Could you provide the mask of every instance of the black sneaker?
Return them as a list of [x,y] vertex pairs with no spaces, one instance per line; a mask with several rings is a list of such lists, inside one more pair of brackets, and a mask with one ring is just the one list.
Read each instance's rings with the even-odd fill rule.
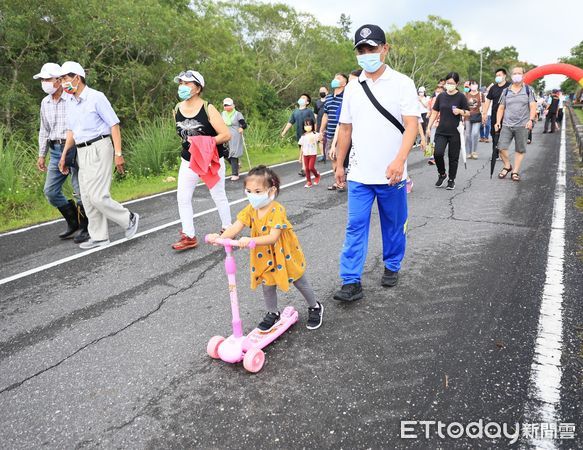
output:
[[262,322],[259,324],[257,328],[262,331],[269,331],[275,324],[280,318],[280,313],[278,312],[279,313],[268,312],[265,316]]
[[448,180],[446,189],[449,190],[454,190],[455,188],[455,181],[450,179],[451,180]]
[[308,308],[308,319],[306,327],[310,330],[314,330],[320,327],[322,323],[323,317],[323,309],[324,311],[323,305],[319,302],[317,302],[318,306],[317,308]]
[[306,176],[304,175],[306,175],[304,170],[303,169],[299,171],[298,174],[299,176],[304,177]]
[[333,299],[345,302],[350,302],[358,300],[363,298],[363,293],[361,283],[357,281],[357,283],[344,284],[339,291],[335,293]]
[[381,281],[381,285],[385,287],[393,287],[397,285],[398,279],[398,272],[394,272],[385,267],[383,276],[382,277]]
[[439,173],[437,182],[435,184],[436,187],[442,187],[447,177],[447,175],[445,174],[442,175],[440,174]]

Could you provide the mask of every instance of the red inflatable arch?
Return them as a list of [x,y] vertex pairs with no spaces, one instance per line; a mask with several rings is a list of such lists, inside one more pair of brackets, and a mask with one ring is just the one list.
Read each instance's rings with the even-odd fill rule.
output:
[[524,76],[524,82],[528,84],[532,83],[533,81],[546,75],[555,74],[560,74],[568,76],[583,86],[583,69],[569,64],[561,63],[550,64],[537,67],[527,72]]

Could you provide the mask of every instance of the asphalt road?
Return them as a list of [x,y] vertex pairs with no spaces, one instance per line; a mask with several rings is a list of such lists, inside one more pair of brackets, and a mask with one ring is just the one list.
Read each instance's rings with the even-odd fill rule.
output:
[[[285,188],[279,200],[285,205],[307,257],[309,278],[325,308],[324,326],[314,332],[304,328],[308,309],[295,291],[280,295],[281,308],[292,303],[300,312],[300,322],[266,351],[266,366],[254,376],[241,367],[209,359],[205,350],[210,336],[230,333],[230,312],[222,249],[205,246],[177,255],[169,246],[179,236],[177,224],[0,285],[0,447],[5,448],[390,448],[508,448],[508,438],[440,438],[433,430],[428,440],[417,424],[417,439],[401,439],[401,421],[431,420],[466,424],[476,420],[511,424],[533,421],[531,375],[547,261],[559,150],[559,135],[542,135],[540,125],[529,148],[520,183],[489,178],[490,144],[480,144],[480,159],[459,170],[456,190],[435,189],[436,172],[416,149],[410,157],[410,171],[415,184],[409,199],[410,216],[407,252],[398,287],[387,289],[379,286],[383,268],[378,213],[373,213],[369,253],[363,280],[365,299],[346,306],[331,299],[339,285],[338,262],[346,220],[346,195],[325,190],[332,176],[323,177],[322,185],[307,191],[300,182]],[[577,256],[577,236],[583,234],[583,220],[571,206],[577,191],[572,180],[575,164],[572,140],[567,136],[567,200],[560,400],[557,404],[557,421],[583,425],[580,346],[583,288],[583,264]],[[77,247],[56,237],[63,225],[58,223],[0,237],[0,280],[80,253]],[[175,196],[170,194],[130,205],[141,215],[140,233],[178,219]],[[261,293],[249,290],[247,254],[237,251],[241,316],[248,331],[264,316]],[[216,211],[194,219],[200,236],[221,228]],[[201,187],[195,194],[195,213],[214,208],[207,190]],[[284,184],[299,181],[295,163],[276,168]],[[577,428],[574,440],[547,441],[562,448],[583,447],[583,433]],[[228,196],[231,201],[243,198],[241,183],[229,183]],[[121,239],[123,231],[113,225],[111,239]],[[523,437],[516,445],[529,446],[529,440]],[[232,205],[233,215],[245,204]]]

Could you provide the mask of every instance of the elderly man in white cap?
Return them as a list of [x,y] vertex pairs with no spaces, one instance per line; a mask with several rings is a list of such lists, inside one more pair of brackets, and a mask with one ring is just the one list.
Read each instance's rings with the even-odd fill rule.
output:
[[[62,188],[68,176],[61,173],[58,167],[66,137],[66,102],[59,79],[61,68],[57,63],[45,63],[38,74],[34,75],[33,79],[40,79],[42,88],[47,95],[42,101],[40,108],[39,153],[37,164],[39,170],[47,173],[44,189],[44,193],[50,204],[58,209],[66,221],[67,229],[58,236],[62,239],[71,239],[80,226],[79,219],[82,223],[82,231],[74,238],[77,244],[85,241],[89,238],[86,232],[87,222],[82,206],[78,178],[78,171],[76,167],[72,167],[70,171],[73,188],[73,194],[81,211],[78,212],[74,200],[68,200],[63,193]],[[51,156],[47,167],[46,158],[47,153]]]
[[229,152],[228,160],[229,160],[231,167],[231,181],[235,181],[239,180],[239,158],[241,158],[244,152],[243,132],[247,125],[244,116],[235,108],[234,101],[228,97],[223,100],[223,108],[222,117],[229,130],[231,135],[231,139],[228,144]]
[[108,219],[115,222],[125,229],[125,238],[130,239],[137,232],[139,215],[130,211],[111,198],[110,189],[112,178],[111,166],[114,154],[117,171],[123,173],[124,160],[122,154],[119,120],[104,94],[87,86],[85,80],[85,72],[80,63],[69,61],[64,63],[61,69],[62,87],[69,96],[67,108],[67,138],[59,166],[62,173],[68,173],[66,162],[66,155],[69,149],[76,145],[79,170],[79,181],[82,199],[89,221],[89,231],[90,239],[79,246],[84,249],[109,245]]

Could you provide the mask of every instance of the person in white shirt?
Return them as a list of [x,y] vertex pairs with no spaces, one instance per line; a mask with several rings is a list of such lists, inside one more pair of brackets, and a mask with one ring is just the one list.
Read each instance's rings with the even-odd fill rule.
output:
[[388,287],[396,286],[406,243],[407,205],[405,183],[407,176],[406,160],[418,133],[419,104],[414,83],[410,78],[388,67],[384,62],[389,50],[384,32],[378,25],[362,25],[355,33],[355,46],[358,64],[364,69],[359,78],[350,82],[346,87],[340,119],[337,150],[336,183],[344,183],[345,173],[343,163],[352,139],[348,176],[348,220],[345,239],[340,259],[340,275],[343,287],[333,296],[336,300],[348,302],[363,298],[361,279],[368,248],[368,237],[372,204],[377,199],[382,231],[384,271],[381,284]]

